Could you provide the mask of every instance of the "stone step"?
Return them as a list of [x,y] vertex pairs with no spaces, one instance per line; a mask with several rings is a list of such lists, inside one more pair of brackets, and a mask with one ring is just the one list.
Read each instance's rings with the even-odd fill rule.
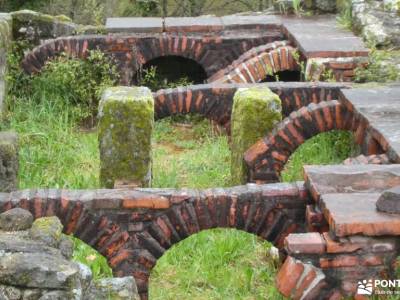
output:
[[347,193],[376,193],[380,194],[383,191],[394,187],[400,185],[400,164],[394,164],[390,165],[340,165],[318,166],[304,166],[304,173],[306,184],[310,191],[315,201],[318,202],[321,196],[325,194],[333,194],[338,193],[342,194]]
[[321,195],[320,205],[327,220],[331,231],[335,236],[340,237],[355,235],[360,234],[368,236],[400,235],[400,215],[379,212],[376,208],[376,203],[381,194],[379,193],[334,193]]
[[382,148],[383,152],[387,153],[390,161],[395,162],[400,162],[400,87],[391,86],[393,87],[388,87],[369,89],[365,88],[355,89],[341,90],[339,98],[340,102],[344,104],[347,108],[367,120],[370,128],[369,130],[372,136],[379,144]]

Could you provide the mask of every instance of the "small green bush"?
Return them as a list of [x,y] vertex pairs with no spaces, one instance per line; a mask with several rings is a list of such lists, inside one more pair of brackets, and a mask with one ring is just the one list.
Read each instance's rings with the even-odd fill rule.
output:
[[98,103],[104,88],[115,85],[118,79],[118,74],[116,68],[111,58],[98,50],[90,51],[87,59],[81,59],[70,57],[64,54],[52,60],[48,61],[39,74],[35,75],[27,75],[20,67],[20,62],[27,44],[24,42],[16,42],[13,46],[14,51],[8,56],[9,71],[7,78],[9,89],[9,103],[15,102],[17,98],[30,99],[38,103],[48,99],[54,103],[58,101],[73,105],[83,112],[81,118],[92,116],[96,113]]
[[371,82],[388,82],[400,80],[400,70],[398,66],[397,66],[400,62],[400,51],[391,51],[372,49],[369,56],[369,61],[368,66],[364,68],[363,67],[355,69],[355,81],[360,83]]

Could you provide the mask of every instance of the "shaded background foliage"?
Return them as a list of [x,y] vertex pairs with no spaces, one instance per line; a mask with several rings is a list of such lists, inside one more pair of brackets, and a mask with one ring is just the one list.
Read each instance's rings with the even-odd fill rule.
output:
[[74,20],[74,22],[82,24],[98,24],[103,23],[106,17],[119,16],[196,16],[208,14],[221,15],[247,11],[257,11],[266,9],[272,5],[275,0],[0,0],[0,11],[12,11],[22,9],[30,9],[54,15],[64,14]]

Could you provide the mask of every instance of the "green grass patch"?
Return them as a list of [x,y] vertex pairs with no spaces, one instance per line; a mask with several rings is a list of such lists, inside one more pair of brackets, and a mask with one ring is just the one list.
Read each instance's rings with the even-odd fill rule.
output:
[[86,265],[91,269],[93,277],[95,280],[104,278],[108,278],[113,276],[111,268],[109,267],[106,259],[95,250],[77,238],[71,237],[74,243],[74,251],[72,259],[76,261]]
[[190,121],[185,123],[182,122],[176,123],[171,117],[163,120],[156,122],[153,138],[153,187],[168,187],[179,188],[186,187],[195,188],[224,187],[229,185],[230,181],[230,152],[226,135],[215,134],[211,128],[208,121],[194,118]]
[[151,274],[149,295],[151,300],[202,299],[283,299],[274,286],[276,271],[276,262],[269,257],[270,244],[262,241],[252,234],[230,229],[214,229],[201,232],[173,246],[157,263]]
[[316,165],[341,164],[346,159],[351,156],[356,156],[359,152],[359,148],[355,143],[353,133],[346,131],[329,131],[331,132],[322,133],[308,140],[297,149],[290,157],[281,175],[282,177],[282,181],[287,182],[299,181],[303,180],[303,165]]

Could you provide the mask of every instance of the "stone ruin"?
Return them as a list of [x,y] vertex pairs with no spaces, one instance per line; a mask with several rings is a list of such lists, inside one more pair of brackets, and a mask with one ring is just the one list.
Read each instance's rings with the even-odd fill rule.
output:
[[[156,57],[179,56],[196,61],[208,76],[207,83],[151,92],[147,88],[131,87],[112,88],[105,92],[100,106],[99,125],[102,184],[109,189],[93,190],[62,190],[50,189],[18,190],[17,180],[18,162],[18,141],[10,132],[1,136],[0,149],[0,208],[6,215],[17,212],[25,216],[30,212],[39,224],[41,219],[56,216],[61,223],[65,234],[72,234],[93,247],[106,257],[116,277],[133,276],[141,299],[147,299],[150,273],[159,258],[174,244],[202,230],[219,227],[234,228],[258,235],[279,249],[283,263],[276,279],[277,288],[284,296],[296,299],[337,299],[356,296],[360,284],[376,279],[393,279],[399,252],[400,218],[399,213],[400,159],[400,89],[397,85],[375,88],[354,88],[349,82],[353,81],[355,68],[366,66],[368,51],[359,37],[337,27],[333,16],[299,18],[271,15],[188,18],[109,19],[101,34],[70,34],[74,26],[60,19],[44,21],[53,30],[43,31],[32,21],[27,21],[39,45],[27,54],[22,64],[27,73],[38,73],[47,60],[62,53],[83,59],[91,49],[98,49],[112,56],[117,63],[122,85],[133,85],[136,71]],[[239,186],[201,190],[184,189],[178,190],[148,188],[151,180],[150,138],[154,120],[177,114],[198,113],[226,128],[236,142],[235,172],[242,172],[238,178]],[[363,153],[359,157],[347,159],[343,165],[304,167],[304,182],[280,183],[280,173],[292,153],[310,137],[335,129],[352,131]],[[74,293],[74,299],[89,299],[84,293],[96,290],[74,263],[69,262],[59,243],[55,249],[36,239],[31,232],[0,233],[0,241],[12,235],[15,244],[3,244],[10,249],[0,255],[0,266],[6,264],[9,256],[37,256],[22,246],[30,243],[61,260],[73,270],[64,280],[70,278],[78,282],[72,290],[64,289],[50,293]],[[234,118],[235,111],[245,111],[259,92],[267,98],[260,102],[260,110],[278,111],[283,115],[274,117],[249,141],[243,141],[243,128],[254,128],[254,123],[262,120],[264,113],[250,121],[246,118]],[[304,70],[304,80],[321,79],[326,70],[332,73],[337,82],[278,82],[262,83],[266,77],[284,71]],[[27,26],[16,29],[15,14],[1,16],[1,41],[6,44],[15,33],[25,33]],[[0,291],[23,294],[28,290],[39,289],[43,300],[50,287],[57,290],[60,286],[29,285],[24,281],[18,288],[7,286]],[[4,270],[18,279],[18,273],[10,266]],[[134,293],[135,289],[131,279],[127,279],[127,288]],[[0,77],[2,83],[5,69],[3,58]],[[56,218],[51,218],[57,226],[59,233],[61,226]],[[0,274],[0,284],[10,284]]]
[[92,300],[105,299],[139,299],[133,277],[116,278],[93,280],[91,270],[85,265],[71,261],[73,250],[73,241],[67,236],[62,233],[63,226],[57,217],[45,217],[34,220],[33,215],[28,211],[21,208],[15,208],[0,214],[0,243],[1,247],[0,264],[0,299],[39,299],[43,300],[84,299]]

